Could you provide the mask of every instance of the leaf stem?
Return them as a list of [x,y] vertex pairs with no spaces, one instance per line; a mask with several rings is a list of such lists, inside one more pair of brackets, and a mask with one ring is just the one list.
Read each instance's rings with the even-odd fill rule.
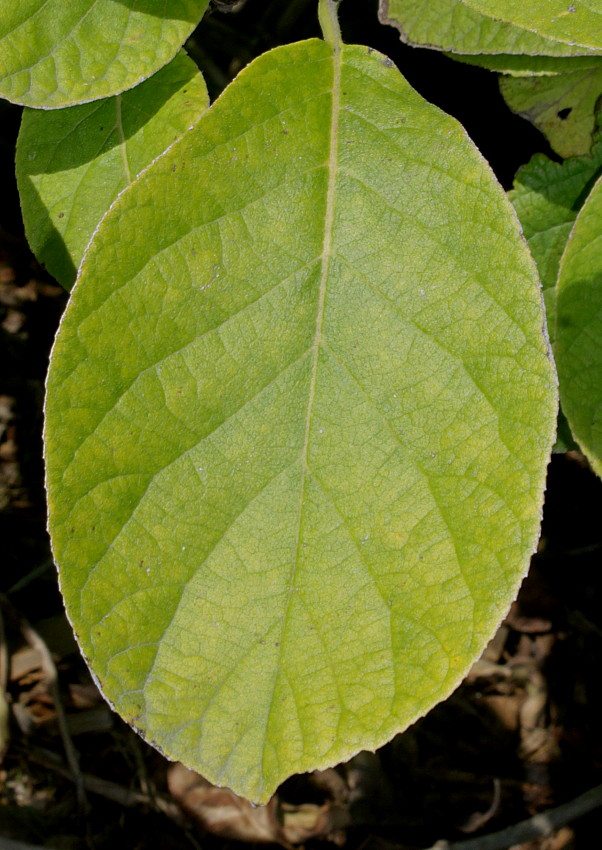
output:
[[340,50],[342,43],[341,33],[337,13],[339,0],[319,0],[318,16],[322,30],[324,40],[331,45],[336,52]]

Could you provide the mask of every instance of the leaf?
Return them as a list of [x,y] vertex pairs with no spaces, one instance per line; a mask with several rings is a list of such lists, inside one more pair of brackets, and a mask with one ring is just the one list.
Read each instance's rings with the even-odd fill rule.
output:
[[508,199],[462,128],[413,91],[388,59],[365,47],[338,48],[313,40],[270,51],[244,70],[198,124],[119,197],[89,246],[53,351],[48,383],[46,449],[51,533],[69,617],[104,692],[125,719],[170,756],[255,802],[265,802],[287,775],[337,763],[363,748],[376,748],[453,691],[492,634],[516,593],[537,539],[546,465],[553,437],[556,407],[553,369],[541,330],[543,318],[535,271]]
[[544,133],[552,148],[563,157],[579,156],[589,153],[595,128],[595,114],[598,102],[602,94],[602,67],[588,69],[549,77],[536,77],[524,79],[504,78],[500,80],[500,90],[510,109],[528,120]]
[[0,0],[0,96],[29,107],[58,108],[112,96],[131,88],[156,72],[170,61],[198,23],[210,0],[110,0]]
[[121,95],[60,110],[47,111],[25,109],[17,146],[16,169],[26,234],[30,245],[39,260],[67,289],[71,288],[85,248],[103,216],[119,194],[148,165],[198,120],[209,104],[206,86],[194,63],[181,52],[163,69],[136,88]]
[[543,289],[550,337],[554,338],[556,285],[560,260],[578,212],[602,169],[602,138],[599,134],[590,157],[575,157],[558,164],[541,154],[536,154],[528,164],[519,169],[515,181],[515,188],[508,194],[517,213],[530,249],[538,267]]
[[381,22],[395,27],[399,30],[403,41],[416,46],[425,46],[460,54],[525,54],[549,56],[570,56],[591,53],[586,47],[574,47],[541,37],[523,28],[493,20],[466,6],[459,0],[380,0],[379,15]]
[[467,7],[490,17],[531,31],[544,38],[552,39],[572,45],[598,49],[602,48],[602,0],[531,0],[527,3],[521,0],[461,0]]
[[602,251],[601,247],[602,195],[602,178],[598,180],[577,216],[561,262],[557,290],[557,317],[555,349],[560,385],[561,402],[572,432],[597,474],[602,476],[602,349],[600,345],[602,330]]
[[449,53],[449,57],[458,61],[485,68],[492,71],[517,77],[552,76],[569,72],[602,67],[602,57],[594,54],[590,56],[575,56],[557,57],[501,54],[493,55],[462,55]]

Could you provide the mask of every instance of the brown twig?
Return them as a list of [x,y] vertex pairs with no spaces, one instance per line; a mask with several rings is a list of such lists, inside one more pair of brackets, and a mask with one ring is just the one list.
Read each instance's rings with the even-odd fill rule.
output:
[[439,841],[428,850],[503,850],[519,844],[539,838],[547,837],[560,828],[602,806],[602,785],[598,785],[573,800],[538,814],[526,820],[498,832],[468,840],[451,843],[444,841]]
[[[182,820],[180,809],[173,801],[163,796],[126,788],[116,783],[82,772],[81,777],[82,783],[87,792],[96,794],[128,808],[139,805],[146,805],[159,811],[181,824]],[[74,777],[69,769],[55,760],[54,754],[38,748],[27,753],[29,760],[54,772],[75,783]]]

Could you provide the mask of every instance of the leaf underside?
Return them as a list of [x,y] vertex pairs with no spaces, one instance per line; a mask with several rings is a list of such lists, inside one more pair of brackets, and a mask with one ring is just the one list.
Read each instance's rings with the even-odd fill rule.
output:
[[104,219],[86,255],[52,355],[47,397],[46,450],[51,532],[69,617],[106,697],[148,740],[212,780],[262,803],[290,773],[332,765],[365,748],[378,747],[452,691],[481,651],[515,595],[537,539],[546,465],[553,437],[556,407],[553,369],[541,330],[543,318],[534,268],[508,200],[461,127],[415,93],[386,58],[362,46],[339,51],[315,40],[273,50],[248,66],[198,124],[124,192]]
[[109,0],[0,0],[0,96],[16,103],[38,108],[58,108],[112,96],[131,88],[157,71],[170,61],[198,23],[210,0]]
[[602,67],[598,66],[589,69],[560,74],[551,77],[515,78],[501,78],[500,89],[510,109],[530,121],[545,135],[553,149],[564,158],[589,154],[596,125],[596,113],[602,94]]
[[573,434],[598,475],[602,475],[602,353],[599,342],[602,334],[602,240],[600,234],[600,223],[602,219],[602,178],[598,180],[580,211],[570,236],[561,262],[557,290],[557,314],[555,352],[557,361],[562,405]]
[[414,45],[432,47],[458,54],[510,54],[551,57],[573,56],[592,53],[590,48],[570,45],[544,37],[525,28],[497,20],[465,5],[461,0],[380,0],[379,16],[382,23],[390,24],[398,29],[403,40]]
[[602,0],[531,0],[527,3],[522,0],[461,0],[467,7],[497,20],[507,22],[526,29],[544,38],[556,40],[571,45],[598,49],[602,48]]
[[156,158],[199,119],[208,106],[208,94],[203,78],[192,61],[181,51],[167,66],[133,89],[120,95],[60,110],[24,110],[17,146],[16,171],[25,229],[28,241],[37,258],[62,285],[70,290],[85,249],[98,224],[117,196]]

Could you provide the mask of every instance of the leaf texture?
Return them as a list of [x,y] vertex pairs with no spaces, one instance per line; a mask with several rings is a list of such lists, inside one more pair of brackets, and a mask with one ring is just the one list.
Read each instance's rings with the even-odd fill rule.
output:
[[602,68],[602,57],[595,54],[587,56],[572,56],[558,57],[503,54],[491,55],[482,54],[476,55],[462,55],[449,53],[450,58],[470,64],[515,77],[554,76],[571,72]]
[[601,49],[602,45],[602,0],[531,0],[527,4],[521,0],[461,0],[467,7],[497,20],[521,27],[547,39],[551,39],[574,46]]
[[543,37],[525,28],[509,23],[501,22],[468,7],[460,0],[380,0],[379,15],[381,22],[392,25],[400,31],[402,40],[413,45],[431,47],[459,54],[525,54],[535,56],[571,56],[591,53],[588,47],[575,47]]
[[602,178],[598,180],[577,216],[561,262],[557,290],[557,317],[555,351],[557,361],[562,406],[574,436],[598,475],[602,475],[602,350],[600,346],[602,331]]
[[504,78],[500,80],[500,90],[510,109],[530,121],[545,135],[553,149],[564,158],[586,155],[590,152],[596,124],[595,114],[602,94],[602,67],[597,65],[591,68],[547,77],[517,78]]
[[45,433],[51,533],[69,616],[104,692],[127,721],[167,754],[256,802],[265,802],[289,774],[335,764],[360,750],[379,746],[453,691],[483,648],[515,595],[537,539],[545,473],[557,410],[554,374],[541,328],[543,318],[535,271],[508,200],[459,124],[419,97],[387,59],[366,47],[333,48],[315,39],[271,51],[245,69],[198,124],[119,197],[89,246],[53,351],[49,377]]
[[577,214],[602,170],[602,140],[599,135],[590,156],[571,158],[562,163],[554,162],[542,154],[536,154],[529,163],[521,168],[516,175],[514,189],[508,194],[516,210],[532,254],[537,264],[542,284],[550,337],[553,342],[556,321],[555,312],[556,286],[560,261]]
[[17,145],[16,171],[26,234],[30,245],[39,261],[69,290],[72,286],[85,248],[103,216],[119,194],[155,159],[198,120],[208,106],[208,94],[203,78],[192,61],[182,51],[165,67],[139,86],[120,95],[86,104],[53,111],[25,109]]
[[131,88],[157,71],[170,61],[198,23],[208,4],[207,0],[114,0],[0,0],[0,96],[25,106],[41,108],[58,108],[112,96]]

